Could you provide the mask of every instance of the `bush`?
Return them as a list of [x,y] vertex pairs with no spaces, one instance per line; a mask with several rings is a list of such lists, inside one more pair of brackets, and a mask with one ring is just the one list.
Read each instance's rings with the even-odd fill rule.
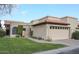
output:
[[6,34],[6,32],[2,29],[0,29],[0,37],[4,37]]
[[21,38],[22,37],[23,27],[23,25],[18,25],[17,30],[17,36],[18,34]]
[[20,35],[16,35],[16,37],[20,37]]
[[76,31],[72,33],[72,39],[74,39],[79,40],[79,31]]

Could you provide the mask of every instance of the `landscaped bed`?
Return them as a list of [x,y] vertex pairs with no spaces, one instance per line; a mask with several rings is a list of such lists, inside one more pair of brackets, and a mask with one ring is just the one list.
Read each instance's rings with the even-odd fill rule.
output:
[[8,53],[9,55],[9,53],[13,54],[17,53],[16,54],[24,53],[28,54],[26,53],[32,53],[42,51],[54,49],[65,47],[65,45],[58,44],[54,44],[42,43],[37,43],[30,40],[26,38],[0,38],[0,53]]

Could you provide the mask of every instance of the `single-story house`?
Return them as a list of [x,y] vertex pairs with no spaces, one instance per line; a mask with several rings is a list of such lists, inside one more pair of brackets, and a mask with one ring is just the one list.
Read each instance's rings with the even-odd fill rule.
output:
[[77,18],[68,16],[60,18],[51,16],[48,16],[44,17],[40,19],[32,21],[32,25],[30,26],[32,26],[31,31],[32,29],[33,35],[31,36],[38,38],[40,38],[46,40],[55,40],[66,39],[70,39],[73,32],[77,30],[79,30],[79,24],[77,20]]
[[12,37],[16,36],[16,27],[19,25],[23,25],[24,31],[23,29],[23,34],[21,34],[25,37],[29,37],[29,36],[42,39],[47,40],[56,40],[67,39],[71,39],[71,36],[74,31],[79,31],[79,21],[78,23],[77,18],[68,16],[60,18],[51,16],[48,16],[41,18],[37,20],[34,20],[29,23],[22,22],[16,21],[4,20],[3,22],[5,23],[3,24],[1,24],[1,28],[2,26],[3,25],[5,26],[6,35],[8,35]]

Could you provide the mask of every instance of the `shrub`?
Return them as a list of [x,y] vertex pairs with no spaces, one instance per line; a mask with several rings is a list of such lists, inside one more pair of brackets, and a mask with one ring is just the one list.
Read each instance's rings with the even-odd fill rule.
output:
[[23,29],[23,25],[18,25],[17,30],[17,35],[22,36]]
[[4,37],[6,34],[6,32],[2,29],[0,29],[0,37]]
[[16,35],[16,37],[22,37],[20,35]]
[[76,31],[72,33],[72,39],[76,39],[79,40],[79,31]]

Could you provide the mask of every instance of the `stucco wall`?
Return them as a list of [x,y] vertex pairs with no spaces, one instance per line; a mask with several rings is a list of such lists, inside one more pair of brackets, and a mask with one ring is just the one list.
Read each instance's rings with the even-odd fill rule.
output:
[[30,25],[27,25],[23,27],[27,30],[23,31],[23,36],[25,37],[29,37],[30,35]]
[[77,18],[67,17],[66,17],[61,20],[64,20],[71,25],[69,25],[70,29],[70,37],[71,37],[73,32],[76,31],[77,25]]
[[23,25],[23,29],[24,28],[27,30],[23,31],[22,35],[25,37],[28,37],[30,35],[29,30],[30,32],[29,27],[29,25],[18,24],[17,22],[17,24],[13,23],[11,23],[10,26],[10,35],[11,37],[15,37],[16,35],[17,34],[12,34],[12,28],[14,27],[18,27],[18,25]]
[[69,34],[70,36],[69,31],[69,29],[50,29],[50,26],[56,26],[63,27],[67,27],[69,26],[60,25],[48,24],[43,24],[45,25],[41,25],[32,27],[33,35],[33,37],[42,38],[46,40],[50,39],[53,40],[58,40],[65,39],[69,39]]
[[33,37],[42,38],[42,39],[46,39],[46,25],[40,25],[38,26],[33,26],[32,29],[33,33]]

